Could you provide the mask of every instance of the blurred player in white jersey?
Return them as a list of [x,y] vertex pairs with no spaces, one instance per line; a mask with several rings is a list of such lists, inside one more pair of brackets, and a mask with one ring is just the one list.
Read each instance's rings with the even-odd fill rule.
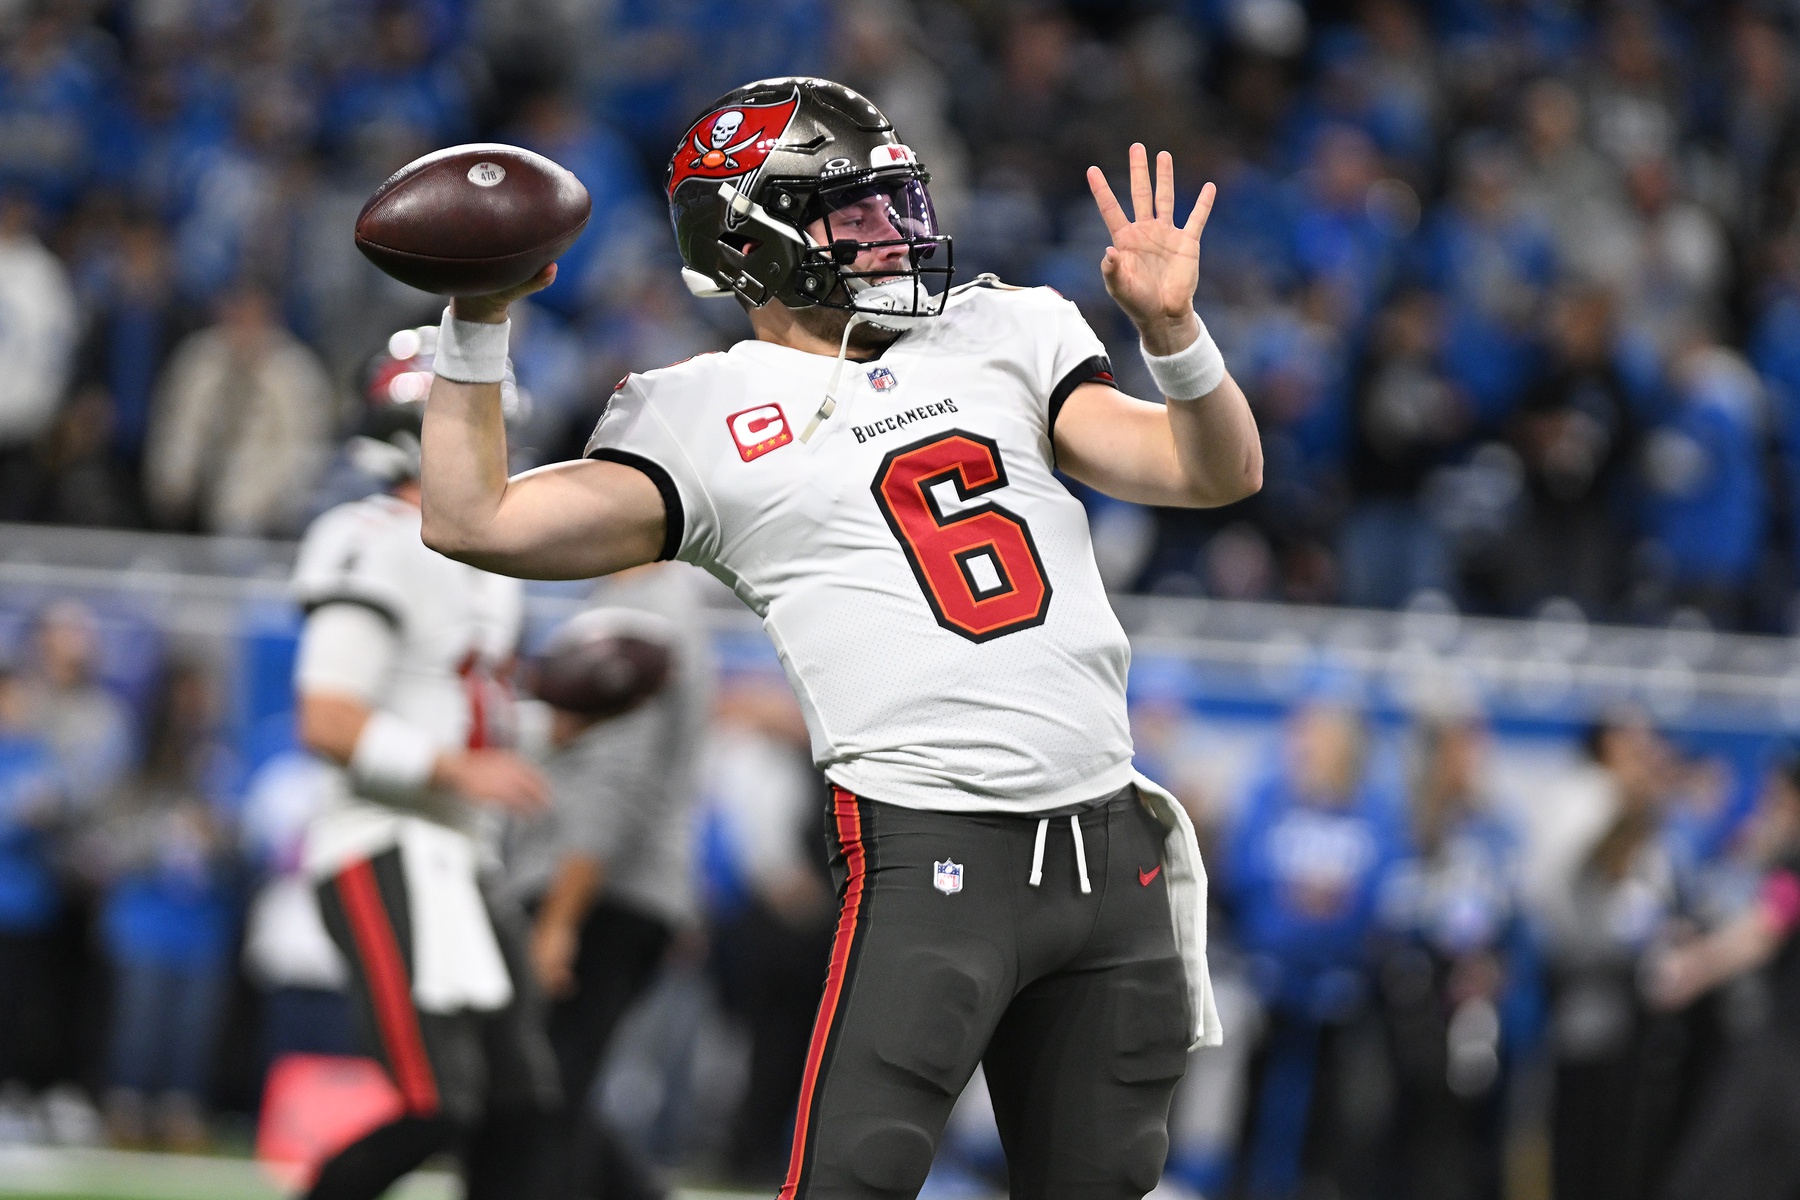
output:
[[518,641],[523,602],[519,582],[456,562],[424,547],[419,534],[418,403],[378,408],[355,448],[362,466],[389,479],[388,491],[330,509],[313,523],[301,545],[293,587],[307,614],[295,667],[301,735],[308,747],[342,768],[333,802],[308,828],[305,856],[326,925],[351,969],[351,994],[370,1048],[397,1086],[404,1112],[326,1162],[309,1194],[311,1200],[371,1200],[434,1153],[454,1149],[462,1158],[468,1197],[512,1200],[553,1194],[553,1126],[560,1095],[539,996],[525,958],[522,921],[492,896],[490,830],[500,809],[539,811],[547,804],[547,785],[535,769],[509,749],[512,700],[501,679]]
[[1260,487],[1261,447],[1249,408],[1192,307],[1210,184],[1183,224],[1176,222],[1172,160],[1131,147],[1131,219],[1095,168],[1088,178],[1113,240],[1100,267],[1110,293],[1136,324],[1165,405],[1120,395],[1101,344],[1073,306],[1046,289],[1012,289],[988,277],[953,288],[950,239],[936,227],[923,166],[866,98],[823,79],[756,82],[722,97],[685,134],[668,168],[670,212],[690,288],[742,302],[756,335],[729,350],[626,379],[579,461],[508,478],[499,396],[509,301],[553,279],[553,268],[511,293],[457,300],[446,314],[425,426],[425,540],[462,561],[524,577],[581,577],[671,556],[703,565],[762,617],[807,718],[815,759],[835,786],[830,829],[841,913],[804,1079],[783,1197],[906,1197],[919,1191],[953,1102],[979,1062],[984,1064],[1016,1197],[1140,1197],[1159,1181],[1169,1102],[1190,1045],[1220,1038],[1204,957],[1204,875],[1189,822],[1173,799],[1134,771],[1124,697],[1130,648],[1104,594],[1083,509],[1054,471],[1131,502],[1199,506],[1232,503]]

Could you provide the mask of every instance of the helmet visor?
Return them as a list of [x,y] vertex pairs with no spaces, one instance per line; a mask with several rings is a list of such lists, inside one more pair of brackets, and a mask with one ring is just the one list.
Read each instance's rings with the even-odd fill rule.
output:
[[941,235],[925,180],[913,178],[882,180],[822,191],[820,201],[830,242],[845,240],[871,244],[886,244],[917,239],[933,239]]
[[[917,177],[877,180],[822,191],[819,197],[824,245],[852,302],[839,305],[860,310],[853,297],[869,288],[878,286],[890,293],[903,289],[912,293],[898,307],[922,316],[938,310],[951,279],[950,238],[940,230],[924,178]],[[896,300],[890,296],[877,311],[892,311]]]

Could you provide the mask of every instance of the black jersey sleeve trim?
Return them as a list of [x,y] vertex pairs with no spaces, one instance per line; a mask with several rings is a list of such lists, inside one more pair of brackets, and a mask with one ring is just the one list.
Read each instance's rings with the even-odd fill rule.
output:
[[398,632],[402,626],[401,618],[391,607],[365,595],[346,593],[331,593],[308,598],[302,605],[304,615],[309,616],[320,609],[333,605],[346,605],[363,608],[373,613]]
[[679,492],[669,472],[659,464],[647,458],[629,451],[606,447],[598,447],[588,452],[587,457],[594,460],[615,462],[638,470],[651,480],[660,494],[665,507],[665,530],[663,542],[659,552],[659,560],[671,560],[675,558],[682,544],[685,528],[684,510]]
[[1110,386],[1115,386],[1109,357],[1103,355],[1096,355],[1080,363],[1066,374],[1051,392],[1048,404],[1048,425],[1052,434],[1063,405],[1076,388],[1085,383],[1098,382]]

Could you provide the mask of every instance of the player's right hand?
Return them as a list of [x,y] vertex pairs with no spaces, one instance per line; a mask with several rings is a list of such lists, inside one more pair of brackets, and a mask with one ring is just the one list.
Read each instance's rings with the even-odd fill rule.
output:
[[515,753],[500,749],[476,749],[442,756],[437,760],[432,783],[476,802],[525,813],[541,812],[549,807],[549,785],[537,768]]
[[457,319],[496,324],[506,321],[510,303],[547,287],[556,279],[557,265],[552,262],[530,279],[509,289],[484,295],[455,297],[452,301],[453,314]]

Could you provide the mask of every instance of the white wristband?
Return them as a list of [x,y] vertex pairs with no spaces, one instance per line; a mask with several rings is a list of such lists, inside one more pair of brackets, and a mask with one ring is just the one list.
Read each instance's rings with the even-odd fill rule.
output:
[[498,383],[504,379],[511,320],[497,324],[461,320],[454,317],[452,308],[448,306],[444,310],[433,365],[433,374],[451,381],[470,383]]
[[1178,401],[1192,401],[1208,395],[1220,385],[1226,374],[1225,360],[1205,326],[1196,316],[1200,334],[1189,347],[1168,356],[1153,356],[1140,344],[1140,351],[1152,379],[1167,399]]
[[359,789],[376,799],[411,796],[423,790],[429,782],[439,753],[437,745],[429,735],[400,717],[385,711],[377,711],[364,723],[349,763],[350,772]]

